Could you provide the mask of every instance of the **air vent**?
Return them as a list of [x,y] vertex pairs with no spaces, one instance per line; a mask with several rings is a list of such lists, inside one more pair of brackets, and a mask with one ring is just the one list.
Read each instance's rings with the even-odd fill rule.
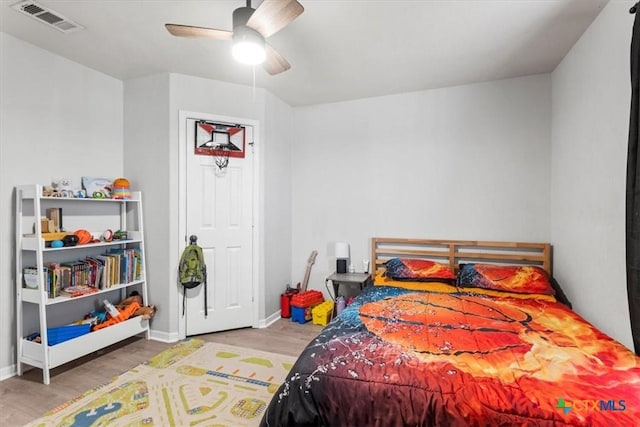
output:
[[66,18],[60,14],[39,4],[34,1],[23,1],[12,5],[12,8],[43,23],[64,33],[70,33],[84,29],[85,28]]

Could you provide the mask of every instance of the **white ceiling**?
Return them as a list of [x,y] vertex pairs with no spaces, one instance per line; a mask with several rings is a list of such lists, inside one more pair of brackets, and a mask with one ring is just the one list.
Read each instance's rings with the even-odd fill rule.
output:
[[[287,27],[268,39],[269,43],[289,61],[292,69],[272,77],[261,68],[256,69],[256,86],[265,88],[292,106],[316,104],[551,72],[599,13],[609,0],[378,0],[374,1],[336,0],[300,0],[305,12]],[[142,0],[37,0],[40,4],[85,27],[83,31],[66,35],[12,9],[17,0],[0,0],[0,31],[122,80],[164,72],[180,73],[246,85],[253,84],[252,67],[236,64],[230,57],[230,43],[210,40],[175,38],[164,29],[165,22],[232,30],[232,10],[245,5],[245,0]],[[261,1],[254,0],[253,8]]]

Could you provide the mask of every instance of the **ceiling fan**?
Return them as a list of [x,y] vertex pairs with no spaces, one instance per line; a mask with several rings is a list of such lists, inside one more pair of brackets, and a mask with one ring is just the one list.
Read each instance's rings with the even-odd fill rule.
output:
[[224,41],[233,41],[232,53],[235,59],[243,63],[253,65],[262,64],[264,69],[270,74],[274,75],[288,70],[291,66],[276,50],[266,43],[265,39],[284,28],[304,11],[303,7],[297,0],[264,0],[255,10],[251,6],[251,0],[246,0],[246,7],[237,8],[233,13],[233,31],[176,24],[165,24],[166,29],[174,36],[196,38],[207,38]]

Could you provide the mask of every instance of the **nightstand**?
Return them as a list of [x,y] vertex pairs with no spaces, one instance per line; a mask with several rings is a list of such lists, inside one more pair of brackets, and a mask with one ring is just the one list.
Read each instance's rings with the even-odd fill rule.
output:
[[351,286],[358,285],[361,290],[371,282],[371,277],[369,273],[334,273],[325,279],[327,280],[331,280],[333,284],[334,296],[334,300],[338,298],[339,285],[346,285]]

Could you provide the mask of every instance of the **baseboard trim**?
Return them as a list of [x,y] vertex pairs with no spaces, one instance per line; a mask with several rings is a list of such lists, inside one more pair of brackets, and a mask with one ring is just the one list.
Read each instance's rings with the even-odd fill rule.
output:
[[265,328],[271,325],[281,318],[281,314],[279,310],[274,313],[265,319],[260,320],[258,324],[257,328]]
[[155,330],[151,329],[150,332],[150,339],[156,341],[168,343],[174,343],[180,341],[178,332],[173,333],[169,333],[162,331]]
[[[173,333],[169,333],[162,331],[150,329],[150,339],[157,341],[168,343],[174,343],[180,341],[179,335],[177,332]],[[255,328],[264,328],[268,327],[274,323],[281,318],[280,309],[265,319],[260,320]]]
[[17,375],[17,368],[15,364],[14,364],[7,367],[0,369],[0,381],[3,381]]

